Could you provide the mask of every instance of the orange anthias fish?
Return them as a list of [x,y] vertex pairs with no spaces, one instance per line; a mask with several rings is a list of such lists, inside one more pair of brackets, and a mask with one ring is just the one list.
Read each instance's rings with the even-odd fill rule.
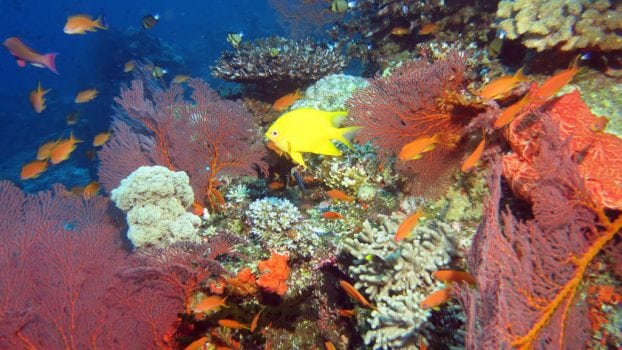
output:
[[401,27],[401,26],[399,27],[393,27],[391,30],[391,34],[393,35],[400,36],[404,36],[410,34],[410,28],[406,27]]
[[352,317],[356,315],[356,311],[351,309],[338,309],[337,312],[338,315],[342,317]]
[[326,192],[326,193],[330,199],[338,200],[347,202],[351,202],[355,201],[353,197],[348,195],[344,192],[340,190],[336,189],[332,189]]
[[377,311],[377,308],[373,305],[357,290],[351,284],[344,280],[340,280],[339,283],[342,288],[351,298],[359,303],[364,306],[372,309]]
[[299,90],[296,90],[295,92],[287,94],[281,97],[274,102],[272,106],[272,109],[276,111],[281,112],[285,110],[291,106],[298,100],[302,97],[302,95]]
[[88,102],[92,100],[97,96],[98,92],[96,89],[86,89],[88,90],[81,91],[78,93],[75,99],[75,103],[84,103]]
[[36,113],[40,113],[46,108],[44,95],[48,93],[52,89],[43,90],[43,89],[40,82],[39,82],[37,87],[35,90],[31,91],[30,96],[29,98],[32,106]]
[[110,132],[104,132],[97,134],[94,138],[93,143],[92,143],[94,147],[102,146],[103,145],[109,140],[111,135]]
[[337,212],[331,211],[327,211],[322,214],[322,217],[328,219],[335,220],[339,219],[343,219],[343,215]]
[[446,302],[451,298],[450,291],[450,287],[446,287],[431,294],[422,301],[420,302],[420,306],[424,309],[432,308],[440,305]]
[[85,34],[88,32],[94,32],[98,29],[108,29],[103,22],[103,18],[101,16],[94,20],[92,18],[90,15],[82,14],[77,14],[79,15],[70,16],[67,21],[64,27],[64,33],[69,34]]
[[336,350],[336,348],[334,344],[330,341],[325,341],[324,344],[326,348],[326,350]]
[[482,139],[480,142],[473,152],[466,159],[462,164],[461,167],[461,171],[466,172],[467,172],[473,168],[479,161],[483,152],[485,145],[485,137],[484,135]]
[[47,160],[35,160],[24,165],[20,173],[20,179],[24,180],[36,178],[43,172],[47,169]]
[[184,348],[184,350],[203,350],[205,345],[208,344],[209,340],[208,338],[204,336],[194,341]]
[[548,99],[556,95],[559,91],[562,88],[570,82],[580,69],[579,64],[579,60],[583,57],[579,54],[573,61],[570,67],[552,76],[540,85],[532,94],[532,101],[538,103],[542,103]]
[[503,97],[509,92],[515,88],[519,83],[527,81],[527,77],[523,75],[523,71],[524,67],[522,67],[513,75],[507,75],[494,80],[486,85],[480,90],[479,95],[481,98],[488,99],[498,99]]
[[476,281],[474,276],[468,272],[464,271],[452,270],[438,270],[434,272],[433,271],[432,276],[436,279],[443,282],[449,282],[458,283],[465,282],[471,285],[475,285]]
[[425,214],[421,205],[416,212],[408,216],[398,227],[396,233],[394,237],[394,241],[398,242],[409,236],[414,228],[415,228],[419,221]]
[[423,24],[419,30],[418,34],[423,35],[427,35],[436,33],[440,28],[439,24],[435,23],[425,23],[427,24]]
[[93,181],[86,185],[82,191],[82,196],[84,199],[88,199],[92,198],[98,193],[101,188],[100,184],[97,181]]
[[223,327],[234,329],[246,329],[250,330],[250,327],[235,320],[229,319],[222,319],[218,321],[218,324]]
[[263,309],[262,309],[255,315],[250,325],[250,331],[253,332],[257,327],[260,316],[263,311]]
[[216,295],[212,295],[205,298],[200,302],[194,306],[193,311],[196,313],[205,313],[217,310],[222,307],[228,308],[225,303],[228,297],[222,298]]
[[19,39],[15,37],[11,37],[6,39],[3,44],[15,58],[19,67],[24,67],[28,63],[34,66],[42,68],[47,68],[59,75],[55,65],[55,58],[57,53],[40,54],[34,51],[27,46]]
[[45,160],[49,158],[50,158],[51,149],[59,142],[57,141],[50,141],[40,146],[37,152],[36,159],[39,160]]
[[530,101],[530,96],[531,95],[527,94],[519,101],[511,105],[504,109],[500,115],[495,121],[493,125],[494,128],[497,129],[501,128],[507,125],[512,122],[521,111]]
[[430,151],[434,149],[439,142],[438,137],[438,133],[430,137],[423,136],[416,139],[415,140],[404,145],[398,155],[398,159],[403,160],[413,160],[422,158],[422,153]]
[[51,149],[50,154],[50,160],[52,164],[57,164],[69,158],[70,154],[77,148],[76,143],[83,142],[74,138],[72,134],[71,134],[69,139],[61,140]]

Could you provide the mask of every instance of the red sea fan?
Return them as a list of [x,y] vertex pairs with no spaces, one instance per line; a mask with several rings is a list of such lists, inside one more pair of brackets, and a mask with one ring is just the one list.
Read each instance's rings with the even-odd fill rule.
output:
[[115,123],[115,130],[108,146],[103,148],[100,154],[101,163],[99,173],[102,182],[109,191],[111,185],[118,183],[120,175],[125,173],[131,168],[135,169],[147,162],[164,166],[177,171],[184,171],[188,174],[198,203],[209,202],[212,206],[224,202],[217,190],[219,176],[227,175],[254,175],[258,172],[265,172],[267,166],[262,160],[265,152],[255,131],[251,115],[237,102],[224,100],[201,79],[190,79],[189,84],[194,90],[192,96],[194,103],[183,100],[183,89],[176,83],[166,90],[147,90],[141,80],[133,81],[130,89],[122,89],[121,96],[114,100],[122,107]]
[[447,181],[452,171],[463,155],[456,147],[464,133],[463,129],[478,112],[461,104],[460,93],[465,84],[466,57],[458,52],[450,52],[445,59],[430,63],[425,60],[411,61],[394,70],[391,75],[372,80],[367,88],[356,92],[347,102],[351,124],[363,127],[355,138],[363,142],[371,141],[379,150],[381,156],[397,155],[404,145],[420,137],[430,137],[439,133],[440,143],[434,151],[426,152],[420,160],[398,161],[396,168],[411,180],[407,187],[415,192],[426,194],[438,193],[435,187]]
[[500,215],[500,162],[495,162],[489,179],[490,197],[486,205],[484,220],[475,236],[473,245],[467,260],[469,270],[477,279],[477,289],[462,286],[458,292],[467,314],[467,349],[563,349],[570,348],[585,349],[591,336],[589,322],[585,311],[586,306],[577,293],[587,269],[595,256],[611,243],[622,227],[622,216],[611,222],[602,206],[593,202],[571,153],[568,141],[561,142],[558,127],[548,118],[541,121],[545,137],[540,138],[539,154],[534,158],[534,167],[541,175],[531,189],[533,219],[521,223],[509,210]]

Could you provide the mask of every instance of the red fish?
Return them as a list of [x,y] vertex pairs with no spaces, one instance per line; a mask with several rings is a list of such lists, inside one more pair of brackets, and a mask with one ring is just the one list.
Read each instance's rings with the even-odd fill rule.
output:
[[533,92],[532,96],[532,100],[538,103],[542,103],[548,99],[556,95],[559,90],[569,83],[578,72],[580,69],[579,64],[579,60],[583,57],[580,55],[573,60],[573,62],[570,67],[556,74],[549,78],[540,86]]
[[331,211],[327,211],[322,214],[322,217],[328,219],[336,220],[337,219],[343,219],[343,215],[337,212]]
[[377,308],[366,299],[356,288],[346,281],[344,280],[340,280],[339,283],[342,288],[351,298],[359,303],[364,306],[377,311]]
[[250,330],[250,327],[235,320],[229,319],[222,319],[218,321],[219,325],[226,328],[237,329],[246,329]]
[[435,307],[445,303],[451,298],[450,289],[448,286],[431,294],[422,301],[421,300],[420,305],[423,309],[427,309]]
[[27,46],[19,39],[15,37],[11,37],[6,39],[3,44],[7,49],[16,59],[18,66],[23,67],[28,63],[34,66],[42,68],[47,68],[59,75],[55,65],[55,61],[56,53],[39,54]]
[[464,271],[452,270],[438,270],[434,272],[433,271],[432,276],[436,279],[443,282],[452,282],[454,283],[465,282],[471,285],[475,285],[476,283],[475,277],[468,272]]
[[482,154],[485,146],[485,135],[472,153],[466,159],[461,166],[461,171],[466,172],[467,172],[473,168],[478,162],[481,157]]
[[425,216],[422,206],[419,206],[418,210],[414,213],[408,216],[399,226],[394,237],[394,241],[398,242],[409,236],[412,231],[416,226],[421,218]]
[[45,99],[44,95],[48,93],[51,89],[43,90],[43,89],[40,82],[39,82],[37,87],[35,90],[31,91],[30,96],[29,98],[32,106],[36,113],[41,113],[46,107],[45,103],[46,99]]

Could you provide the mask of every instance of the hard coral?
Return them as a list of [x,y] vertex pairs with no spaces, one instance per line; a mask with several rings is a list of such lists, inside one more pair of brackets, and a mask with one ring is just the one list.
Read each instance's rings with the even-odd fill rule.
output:
[[609,51],[622,49],[622,36],[619,32],[622,28],[622,5],[618,1],[600,0],[596,1],[590,0],[537,0],[523,0],[511,1],[507,0],[499,2],[497,16],[502,20],[498,26],[506,32],[509,39],[521,38],[525,46],[541,51],[558,47],[565,51],[587,48]]
[[[609,208],[622,209],[622,156],[622,139],[614,135],[596,131],[595,126],[599,124],[600,118],[592,114],[588,106],[582,101],[580,93],[576,91],[560,97],[542,111],[541,117],[552,118],[559,123],[561,137],[568,140],[569,146],[578,162],[578,168],[585,181],[585,187],[593,201]],[[541,176],[533,166],[533,161],[540,152],[540,144],[538,140],[542,138],[542,122],[534,119],[534,114],[527,114],[514,121],[508,130],[508,139],[514,152],[503,157],[504,174],[512,186],[515,192],[526,198],[530,198],[530,192],[536,181]]]
[[257,281],[257,285],[264,289],[266,291],[283,296],[287,291],[288,287],[286,282],[289,276],[290,269],[287,263],[290,254],[279,254],[272,251],[270,258],[258,263],[258,269],[261,274]]
[[315,81],[326,75],[340,71],[346,66],[346,60],[339,50],[325,44],[319,44],[310,39],[299,41],[294,41],[279,37],[261,38],[251,42],[242,42],[233,52],[225,51],[218,60],[216,66],[212,67],[212,74],[216,77],[232,81],[247,83],[254,83],[262,85],[271,84],[278,84],[298,86]]

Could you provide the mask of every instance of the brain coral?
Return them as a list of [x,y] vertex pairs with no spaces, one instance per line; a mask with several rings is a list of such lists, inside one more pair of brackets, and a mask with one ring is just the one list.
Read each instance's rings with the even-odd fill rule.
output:
[[499,2],[497,16],[501,21],[498,26],[507,32],[507,37],[511,39],[520,38],[526,46],[540,51],[560,46],[561,50],[568,51],[584,48],[598,49],[605,51],[622,49],[622,5],[621,1],[595,0],[521,0],[512,1],[507,0]]
[[175,172],[161,166],[144,166],[137,169],[126,178],[122,180],[120,186],[111,191],[111,198],[120,209],[127,213],[127,220],[129,227],[127,236],[136,247],[149,246],[164,246],[177,241],[198,241],[197,229],[201,219],[185,210],[193,203],[194,195],[187,174],[183,172]]

